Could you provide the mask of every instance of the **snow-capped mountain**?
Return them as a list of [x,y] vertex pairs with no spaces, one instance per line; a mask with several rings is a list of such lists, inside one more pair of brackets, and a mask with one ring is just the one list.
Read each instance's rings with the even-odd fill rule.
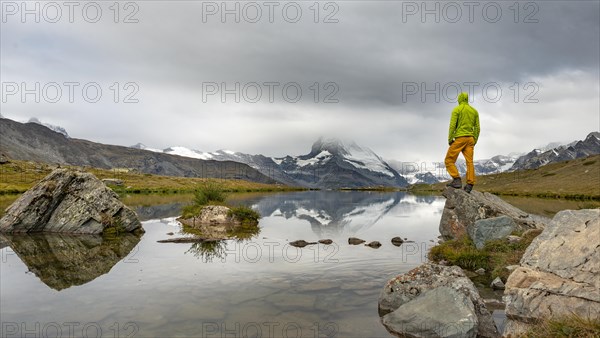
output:
[[374,152],[370,149],[361,147],[353,142],[345,143],[338,139],[327,139],[321,138],[313,144],[310,154],[299,156],[288,156],[281,158],[273,158],[274,162],[289,176],[304,186],[332,188],[351,187],[384,186],[403,187],[409,184],[406,179]]
[[27,123],[34,123],[45,126],[46,127],[51,130],[59,133],[63,135],[67,138],[70,138],[66,130],[62,127],[46,123],[42,123],[38,118],[34,117],[31,117]]
[[564,145],[559,146],[545,151],[541,149],[535,149],[530,152],[529,153],[518,158],[510,168],[509,171],[528,169],[534,169],[547,164],[591,156],[592,155],[600,154],[600,132],[592,132],[583,140],[577,141]]
[[353,142],[345,143],[337,139],[328,139],[320,138],[313,145],[309,154],[297,156],[271,157],[260,155],[253,155],[227,150],[220,150],[213,152],[204,152],[178,146],[170,147],[163,150],[151,149],[142,144],[138,144],[132,147],[187,157],[220,161],[234,161],[246,164],[256,169],[265,175],[285,184],[317,188],[339,188],[346,187],[350,188],[376,186],[383,186],[404,187],[409,183],[372,150],[361,147]]

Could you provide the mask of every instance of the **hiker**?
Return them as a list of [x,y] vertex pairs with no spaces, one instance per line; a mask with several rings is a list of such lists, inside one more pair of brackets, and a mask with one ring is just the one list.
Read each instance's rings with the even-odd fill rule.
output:
[[454,179],[446,185],[458,189],[462,188],[462,183],[460,175],[455,164],[459,154],[462,152],[467,166],[465,191],[470,193],[475,183],[475,173],[473,161],[474,147],[478,140],[480,132],[479,116],[477,110],[468,104],[468,94],[462,91],[458,96],[458,106],[453,109],[450,122],[448,140],[449,147],[445,159],[445,165],[448,173]]

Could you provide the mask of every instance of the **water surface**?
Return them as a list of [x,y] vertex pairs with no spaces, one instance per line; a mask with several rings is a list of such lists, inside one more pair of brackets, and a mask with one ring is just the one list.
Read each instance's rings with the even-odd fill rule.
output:
[[[425,262],[427,250],[437,242],[438,226],[445,199],[434,196],[421,197],[401,193],[317,191],[236,197],[234,203],[247,204],[262,214],[260,234],[247,241],[227,241],[219,245],[156,243],[161,239],[183,235],[175,219],[184,203],[180,202],[135,207],[143,219],[144,235],[140,238],[131,235],[112,239],[84,236],[45,235],[8,237],[9,246],[1,249],[0,281],[2,336],[19,335],[37,330],[37,336],[67,336],[70,331],[76,336],[134,336],[138,337],[165,336],[221,337],[242,336],[282,337],[286,336],[389,337],[388,333],[380,323],[377,308],[378,295],[387,280]],[[301,249],[289,246],[287,242],[300,239],[313,241],[330,238],[335,244],[309,246]],[[350,236],[383,243],[380,249],[347,245]],[[414,241],[398,247],[392,245],[389,240],[396,235]]]

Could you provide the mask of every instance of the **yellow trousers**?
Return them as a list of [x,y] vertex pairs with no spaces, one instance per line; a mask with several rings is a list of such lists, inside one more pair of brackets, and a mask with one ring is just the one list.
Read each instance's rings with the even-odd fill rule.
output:
[[455,163],[458,157],[459,153],[462,153],[465,158],[467,169],[466,178],[467,184],[475,184],[475,172],[473,163],[474,145],[475,145],[474,138],[470,136],[456,138],[454,142],[449,147],[445,159],[445,164],[447,171],[452,178],[459,178],[460,176],[459,172],[456,167]]

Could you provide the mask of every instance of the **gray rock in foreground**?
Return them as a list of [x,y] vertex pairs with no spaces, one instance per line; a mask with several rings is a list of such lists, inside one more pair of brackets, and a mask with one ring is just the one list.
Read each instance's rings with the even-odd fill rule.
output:
[[520,336],[530,327],[530,323],[549,318],[576,315],[586,318],[600,318],[600,244],[600,209],[575,211],[567,210],[557,213],[552,221],[527,249],[520,262],[520,266],[513,271],[507,280],[504,299],[508,321],[504,331],[504,335]]
[[472,302],[464,293],[448,287],[439,287],[427,291],[399,308],[383,317],[382,322],[391,333],[398,333],[406,337],[476,337],[478,324],[478,319]]
[[[472,282],[464,273],[460,267],[454,266],[445,266],[427,263],[394,278],[387,282],[379,297],[379,314],[384,317],[401,309],[401,314],[414,312],[422,308],[422,304],[431,304],[431,297],[443,292],[448,288],[464,295],[473,306],[476,322],[467,315],[463,316],[464,323],[474,322],[476,335],[480,337],[498,337],[499,335],[492,318],[477,290]],[[458,322],[454,314],[459,313],[467,314],[469,306],[463,307],[458,301],[455,305],[461,307],[460,311],[439,313],[436,323],[436,327],[452,327]],[[419,336],[419,332],[413,332],[409,334],[406,330],[408,324],[401,322],[397,322],[398,325],[403,324],[404,332],[396,332],[393,325],[385,325],[392,334],[408,336]],[[416,303],[412,303],[428,292],[441,287],[441,290]],[[420,316],[411,321],[412,325],[419,326],[421,321],[428,320]],[[394,323],[392,319],[398,316],[389,316],[385,323]],[[470,332],[469,325],[465,325],[461,332]],[[433,303],[429,310],[433,312],[438,311]],[[455,298],[454,294],[446,294],[444,300],[448,297]],[[411,306],[415,304],[415,310]]]
[[513,231],[517,229],[517,225],[511,217],[506,216],[501,216],[478,220],[467,227],[467,231],[470,237],[473,241],[477,249],[482,249],[487,241],[497,239],[507,238]]
[[495,195],[486,192],[482,193],[474,190],[470,194],[460,189],[447,188],[443,194],[447,198],[440,222],[439,230],[443,238],[447,240],[459,238],[468,234],[468,228],[473,226],[478,220],[487,219],[503,216],[510,217],[514,222],[516,226],[515,230],[522,231],[530,229],[540,229],[545,227],[550,221],[543,217],[529,214],[511,205]]
[[87,234],[100,234],[107,228],[111,227],[124,232],[131,232],[135,230],[143,231],[136,214],[119,200],[117,194],[105,186],[103,182],[91,174],[67,169],[57,169],[51,173],[37,184],[22,195],[6,210],[6,214],[0,220],[0,232],[12,233],[49,232]]

